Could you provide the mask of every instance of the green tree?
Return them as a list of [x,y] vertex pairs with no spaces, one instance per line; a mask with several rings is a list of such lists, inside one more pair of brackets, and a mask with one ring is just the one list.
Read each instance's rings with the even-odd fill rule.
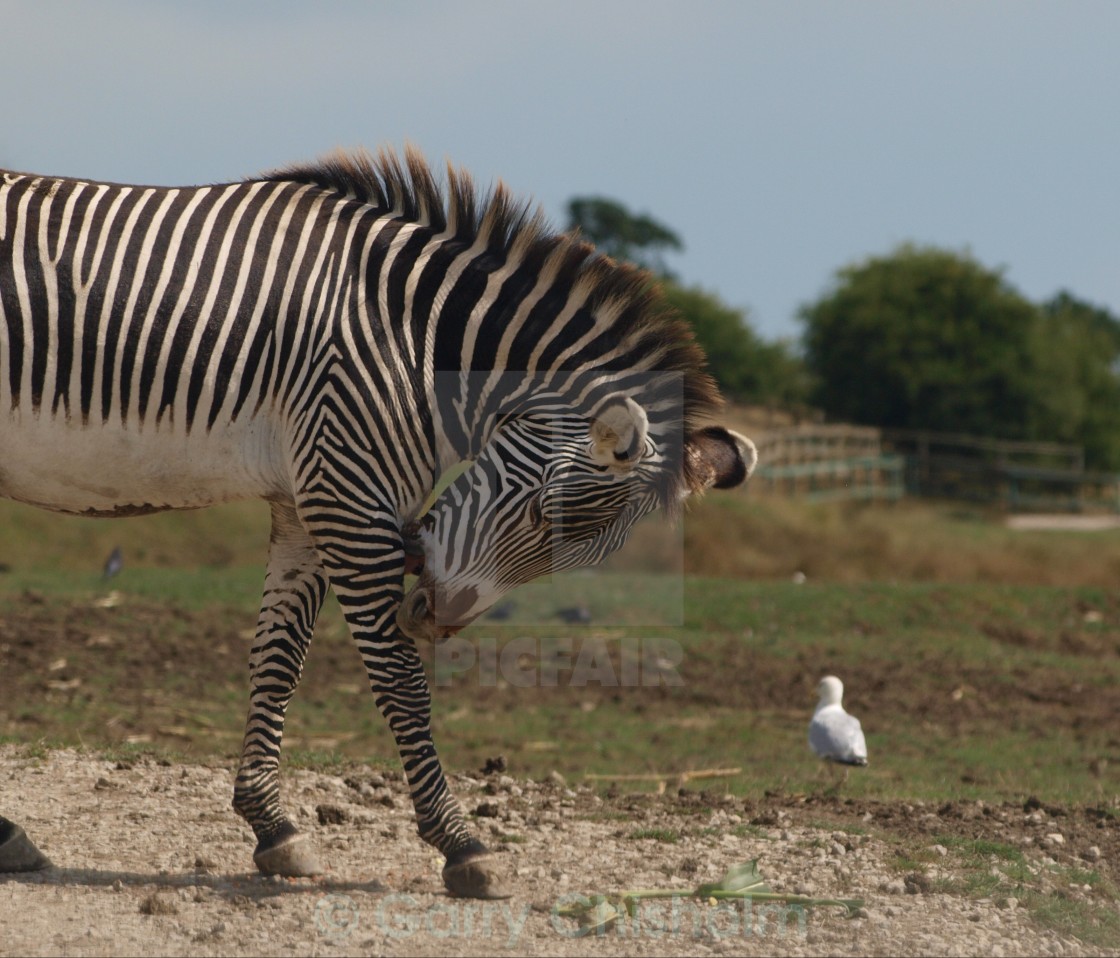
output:
[[601,197],[573,197],[568,204],[568,230],[578,230],[601,250],[616,259],[635,263],[663,276],[672,276],[664,262],[663,256],[666,251],[681,251],[685,247],[675,232],[646,214],[635,214],[615,200]]
[[1078,299],[1064,290],[1042,305],[1038,349],[1040,373],[1039,395],[1041,431],[1060,440],[1079,443],[1084,447],[1086,462],[1093,468],[1110,471],[1120,470],[1120,321],[1108,311]]
[[786,406],[804,404],[808,391],[804,366],[790,344],[782,342],[767,343],[751,330],[744,311],[729,306],[712,293],[679,284],[664,264],[663,252],[683,250],[683,243],[674,231],[645,214],[634,214],[617,201],[600,197],[575,197],[568,202],[568,228],[578,230],[604,252],[617,259],[632,262],[655,273],[668,301],[689,321],[708,357],[710,371],[728,397],[742,401]]
[[806,364],[816,380],[814,399],[831,417],[886,427],[923,428],[1009,438],[1038,438],[1041,411],[1036,391],[1038,385],[1039,309],[1007,285],[999,273],[984,268],[970,256],[904,244],[890,254],[839,270],[834,288],[817,302],[800,310]]
[[759,338],[749,326],[744,312],[726,305],[715,295],[696,287],[685,287],[667,279],[663,284],[663,291],[670,304],[688,319],[708,357],[709,370],[727,396],[740,401],[788,407],[805,404],[808,394],[808,386],[803,363],[786,341],[766,342]]

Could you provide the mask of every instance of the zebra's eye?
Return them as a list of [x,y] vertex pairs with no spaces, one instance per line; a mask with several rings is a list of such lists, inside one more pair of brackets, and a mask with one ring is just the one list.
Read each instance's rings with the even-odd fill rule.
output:
[[534,528],[538,528],[547,522],[542,510],[541,503],[541,495],[536,495],[530,500],[528,509],[530,521]]

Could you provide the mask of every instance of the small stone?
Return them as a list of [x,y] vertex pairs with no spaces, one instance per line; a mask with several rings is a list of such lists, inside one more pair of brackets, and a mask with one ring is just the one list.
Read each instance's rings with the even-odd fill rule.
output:
[[1014,897],[1006,897],[995,900],[996,907],[1005,910],[1015,910],[1018,906],[1018,899]]
[[320,826],[345,824],[349,819],[349,814],[346,810],[339,806],[327,804],[318,804],[315,809]]
[[178,908],[174,902],[170,899],[157,893],[153,893],[144,899],[139,906],[139,910],[141,914],[150,915],[172,915],[178,913]]
[[1046,844],[1050,846],[1055,846],[1064,844],[1065,840],[1062,834],[1055,832],[1053,833],[1048,833],[1045,837]]
[[914,895],[919,894],[924,894],[930,891],[931,884],[927,876],[921,873],[915,872],[905,876],[904,883],[906,893]]
[[948,851],[946,847],[940,844],[934,844],[932,847],[932,851],[938,855],[943,857],[947,855]]
[[1083,858],[1090,861],[1098,861],[1101,857],[1101,851],[1099,847],[1094,845],[1089,847],[1082,855]]
[[507,762],[503,754],[498,756],[487,758],[484,766],[481,772],[484,775],[490,775],[496,773],[504,773],[507,769]]

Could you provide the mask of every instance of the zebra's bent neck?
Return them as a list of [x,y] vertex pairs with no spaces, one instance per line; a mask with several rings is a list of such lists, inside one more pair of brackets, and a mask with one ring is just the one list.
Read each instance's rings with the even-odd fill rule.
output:
[[513,200],[500,182],[488,196],[480,197],[467,173],[448,166],[446,192],[440,189],[419,152],[409,149],[402,162],[395,154],[338,153],[314,165],[288,168],[269,175],[276,181],[312,184],[367,203],[384,213],[382,237],[362,260],[373,334],[385,322],[394,333],[383,333],[385,347],[423,378],[426,400],[423,417],[430,415],[440,466],[475,456],[504,416],[515,415],[542,390],[558,391],[582,413],[592,417],[613,393],[635,396],[649,413],[651,430],[665,445],[667,485],[662,499],[670,505],[689,481],[689,465],[677,456],[683,433],[710,415],[721,402],[690,330],[668,312],[647,273],[600,256],[577,237],[549,232],[541,213]]

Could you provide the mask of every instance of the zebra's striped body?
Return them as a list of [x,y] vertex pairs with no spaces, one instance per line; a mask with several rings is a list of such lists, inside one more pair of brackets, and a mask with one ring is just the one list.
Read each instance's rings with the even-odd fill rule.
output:
[[[264,596],[251,657],[251,704],[234,803],[260,839],[256,859],[263,871],[313,872],[279,803],[277,773],[283,722],[328,584],[337,593],[381,709],[394,733],[412,790],[421,835],[449,857],[444,879],[458,892],[488,894],[475,860],[486,850],[472,837],[444,779],[429,732],[429,692],[411,635],[434,635],[441,628],[434,607],[448,595],[462,620],[473,618],[504,589],[542,571],[596,561],[618,546],[637,517],[705,485],[743,481],[754,463],[747,445],[686,432],[716,398],[689,337],[654,310],[644,277],[604,260],[573,239],[551,235],[500,189],[489,200],[477,201],[467,175],[450,170],[446,199],[417,154],[408,154],[406,170],[394,157],[344,157],[242,183],[185,189],[149,188],[10,174],[0,180],[0,495],[57,511],[109,517],[261,497],[272,504],[273,530]],[[574,503],[599,509],[600,545],[564,552],[531,537],[545,484],[558,473],[583,475]],[[489,463],[489,476],[517,472],[519,496],[467,478],[446,493],[420,533],[429,565],[403,609],[403,534],[443,469],[467,456]],[[452,547],[467,516],[491,530],[489,551],[510,545],[521,569],[479,576],[480,552]],[[565,438],[554,454],[533,454],[533,424],[547,407]],[[579,526],[555,506],[547,518],[554,529]],[[713,440],[738,464],[710,459]],[[535,561],[534,548],[562,561]],[[660,369],[672,382],[650,386]]]

